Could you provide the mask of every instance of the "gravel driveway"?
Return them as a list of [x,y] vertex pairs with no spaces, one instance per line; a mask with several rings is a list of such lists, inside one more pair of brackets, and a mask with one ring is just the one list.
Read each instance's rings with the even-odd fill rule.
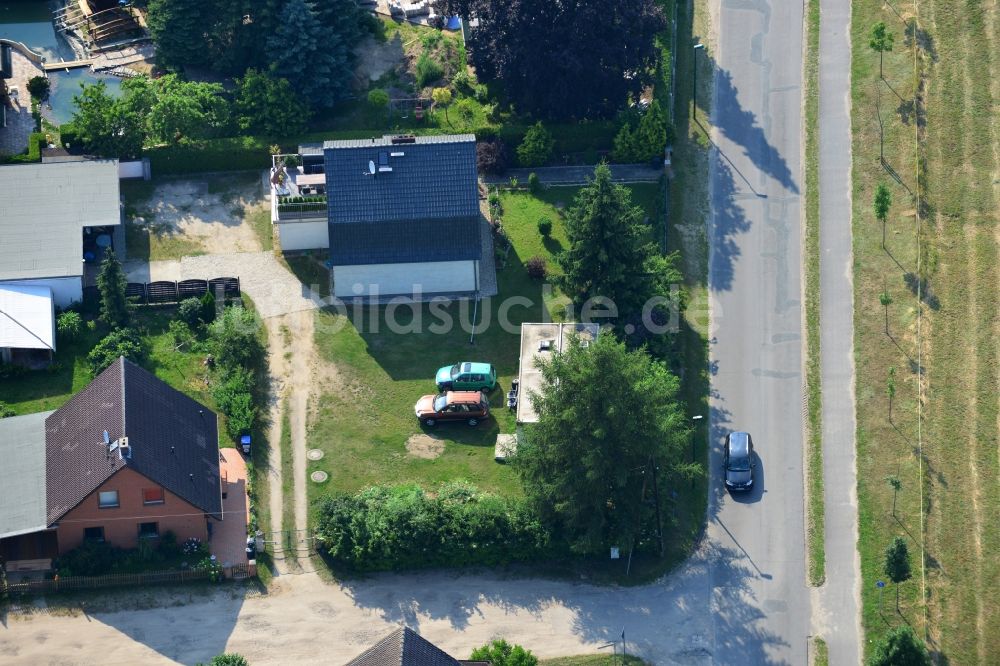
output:
[[261,316],[265,318],[321,307],[323,304],[318,294],[318,290],[303,284],[270,252],[252,252],[248,253],[216,254],[184,257],[178,260],[126,263],[125,268],[128,280],[140,282],[163,280],[208,279],[219,277],[239,277],[242,290],[252,298]]
[[[133,610],[46,613],[45,609],[13,610],[0,627],[0,662],[22,664],[193,664],[225,651],[241,653],[255,666],[274,664],[344,664],[400,624],[407,624],[457,658],[467,658],[472,649],[502,635],[525,646],[542,658],[597,652],[599,646],[618,639],[625,628],[628,650],[658,664],[728,663],[739,642],[747,639],[742,614],[725,609],[740,595],[743,585],[737,576],[753,575],[733,560],[740,554],[723,550],[695,556],[683,569],[661,582],[637,588],[600,587],[572,582],[447,573],[383,575],[344,584],[324,583],[316,574],[288,575],[275,580],[270,593],[236,597],[231,590],[177,601],[168,590],[159,591],[158,607]],[[734,575],[713,592],[705,560],[709,557],[733,564]],[[707,619],[712,612],[725,616],[726,633],[716,638]],[[713,661],[716,639],[720,652]]]

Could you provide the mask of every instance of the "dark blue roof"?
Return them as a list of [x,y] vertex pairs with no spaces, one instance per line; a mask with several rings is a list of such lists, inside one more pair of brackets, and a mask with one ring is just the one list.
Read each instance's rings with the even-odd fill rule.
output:
[[475,137],[471,135],[412,137],[412,143],[393,143],[393,137],[364,140],[329,141],[324,144],[325,168],[329,206],[331,261],[335,265],[467,260],[480,258],[480,217],[476,163]]

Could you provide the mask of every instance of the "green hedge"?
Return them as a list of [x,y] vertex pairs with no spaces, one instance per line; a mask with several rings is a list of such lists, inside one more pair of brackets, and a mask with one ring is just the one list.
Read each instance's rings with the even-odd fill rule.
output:
[[328,497],[320,503],[317,536],[322,554],[334,565],[353,571],[371,571],[478,565],[489,566],[550,557],[556,554],[547,531],[524,501],[479,492],[473,485],[459,481],[442,484],[436,495],[429,495],[416,485],[377,486],[366,489],[353,496],[339,495]]
[[[271,167],[270,146],[279,145],[283,152],[295,152],[300,144],[321,142],[327,140],[368,138],[390,133],[411,133],[421,135],[436,135],[452,133],[446,128],[416,128],[400,130],[353,130],[312,133],[296,137],[275,138],[267,137],[235,137],[211,139],[174,145],[164,145],[147,148],[144,153],[149,157],[153,175],[185,174],[201,172],[251,170],[265,169]],[[545,125],[555,141],[554,155],[589,153],[596,159],[596,152],[611,151],[620,124],[616,121],[583,121],[578,123]],[[499,127],[488,125],[477,128],[474,133],[480,139],[500,136],[512,149],[520,143],[530,126],[517,124]]]
[[29,163],[41,161],[41,147],[45,141],[45,133],[36,132],[29,135],[29,145],[27,153],[16,155],[4,156],[0,159],[0,163]]

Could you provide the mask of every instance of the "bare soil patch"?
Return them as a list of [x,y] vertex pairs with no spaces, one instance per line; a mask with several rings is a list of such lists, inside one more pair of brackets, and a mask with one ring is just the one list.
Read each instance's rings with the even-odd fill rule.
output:
[[435,459],[444,453],[445,441],[424,433],[418,433],[410,436],[407,440],[406,445],[406,449],[409,454],[415,457],[426,459]]

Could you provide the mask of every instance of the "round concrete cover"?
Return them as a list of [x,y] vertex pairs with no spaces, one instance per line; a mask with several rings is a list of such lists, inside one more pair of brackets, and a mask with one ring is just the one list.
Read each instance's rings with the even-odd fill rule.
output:
[[309,460],[316,461],[322,459],[324,455],[324,451],[317,449],[312,449],[307,452],[307,456]]
[[328,476],[327,472],[323,471],[315,471],[309,476],[313,482],[320,483],[326,482],[328,480]]

